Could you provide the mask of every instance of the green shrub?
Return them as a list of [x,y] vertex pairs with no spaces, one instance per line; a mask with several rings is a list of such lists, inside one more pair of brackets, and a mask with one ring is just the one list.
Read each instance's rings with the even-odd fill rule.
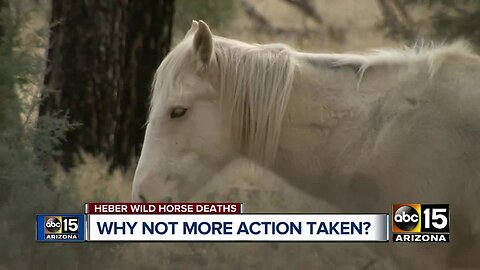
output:
[[34,4],[24,5],[29,2],[0,0],[0,143],[0,232],[2,244],[0,246],[0,269],[26,269],[31,268],[34,261],[30,260],[35,252],[34,237],[34,222],[36,213],[40,213],[48,209],[56,209],[56,205],[59,201],[58,193],[47,185],[50,172],[46,161],[55,153],[54,149],[63,138],[63,133],[71,127],[65,116],[55,115],[49,115],[36,119],[36,110],[40,101],[40,97],[44,60],[42,56],[38,53],[38,49],[42,49],[46,45],[41,42],[47,39],[38,31],[33,31],[26,25]]

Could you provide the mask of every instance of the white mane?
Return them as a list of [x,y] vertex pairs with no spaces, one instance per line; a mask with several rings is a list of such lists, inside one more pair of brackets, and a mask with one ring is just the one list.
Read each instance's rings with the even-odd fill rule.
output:
[[187,52],[189,51],[191,45],[186,42],[181,42],[165,57],[156,71],[152,84],[152,94],[150,106],[150,111],[148,119],[148,122],[152,121],[158,114],[157,110],[159,101],[164,99],[176,92],[179,91],[174,85],[177,80],[178,76],[184,72],[189,70],[191,65],[188,58],[189,56]]
[[366,70],[371,67],[380,66],[400,65],[417,61],[427,61],[430,78],[433,78],[436,72],[442,64],[446,56],[450,54],[471,54],[471,47],[464,41],[458,41],[451,44],[434,44],[433,42],[427,43],[423,41],[419,41],[411,47],[406,47],[399,49],[376,49],[364,54],[330,54],[333,66],[341,66],[352,65],[357,66],[361,78]]
[[228,44],[224,42],[217,42],[215,50],[218,63],[220,84],[220,102],[227,121],[231,127],[232,135],[239,148],[244,151],[247,156],[267,165],[271,164],[275,157],[280,136],[281,126],[291,91],[294,75],[295,65],[289,48],[279,45],[249,45],[241,43]]

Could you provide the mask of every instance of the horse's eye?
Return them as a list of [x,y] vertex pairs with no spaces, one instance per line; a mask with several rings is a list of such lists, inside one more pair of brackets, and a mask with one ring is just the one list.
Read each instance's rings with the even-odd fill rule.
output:
[[184,107],[178,106],[176,107],[175,107],[171,110],[170,117],[171,119],[180,117],[184,116],[188,109]]

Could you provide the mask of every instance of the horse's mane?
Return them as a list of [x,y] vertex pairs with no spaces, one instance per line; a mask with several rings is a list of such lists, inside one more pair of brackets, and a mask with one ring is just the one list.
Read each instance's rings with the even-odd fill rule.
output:
[[186,42],[181,42],[165,57],[156,71],[152,83],[152,87],[149,117],[147,122],[151,122],[159,113],[157,110],[159,101],[167,97],[176,91],[181,91],[174,86],[178,78],[178,76],[189,69],[191,65],[189,59],[188,50],[190,49],[191,45]]
[[359,73],[361,78],[366,70],[370,68],[406,64],[418,61],[426,61],[431,79],[442,65],[447,55],[452,54],[471,54],[472,51],[467,41],[459,40],[450,44],[427,42],[419,40],[412,46],[408,46],[398,49],[380,49],[372,50],[366,53],[360,54],[320,54],[300,53],[298,54],[313,58],[323,58],[332,66],[336,67],[347,66],[352,66]]
[[225,41],[220,40],[216,44],[215,49],[220,81],[220,102],[227,121],[230,125],[233,138],[240,148],[248,157],[252,158],[265,165],[269,165],[273,162],[278,147],[282,122],[290,95],[294,76],[295,66],[291,51],[288,47],[279,44],[265,45],[251,45],[239,42]]

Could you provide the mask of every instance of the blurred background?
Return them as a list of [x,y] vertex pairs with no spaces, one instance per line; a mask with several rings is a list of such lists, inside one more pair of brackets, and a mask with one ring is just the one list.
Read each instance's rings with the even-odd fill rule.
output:
[[[237,268],[265,267],[284,268],[303,266],[331,268],[365,265],[375,259],[371,252],[356,246],[287,245],[283,244],[232,245],[190,244],[38,244],[34,242],[34,214],[49,212],[83,212],[83,203],[91,201],[129,201],[134,170],[141,150],[149,99],[150,87],[154,71],[168,51],[182,38],[194,19],[203,19],[209,24],[214,34],[253,43],[285,43],[297,49],[315,52],[358,52],[381,47],[399,47],[420,41],[441,43],[462,39],[469,41],[475,50],[480,44],[480,1],[466,0],[214,0],[73,0],[0,0],[0,269],[80,269],[101,268],[107,269],[128,268],[135,269],[180,268],[223,268],[232,264]],[[194,196],[192,200],[246,201],[247,211],[335,211],[335,207],[297,192],[266,171],[260,176],[244,164],[212,180],[211,184]],[[246,260],[249,253],[258,255]],[[344,260],[349,255],[356,260]]]

